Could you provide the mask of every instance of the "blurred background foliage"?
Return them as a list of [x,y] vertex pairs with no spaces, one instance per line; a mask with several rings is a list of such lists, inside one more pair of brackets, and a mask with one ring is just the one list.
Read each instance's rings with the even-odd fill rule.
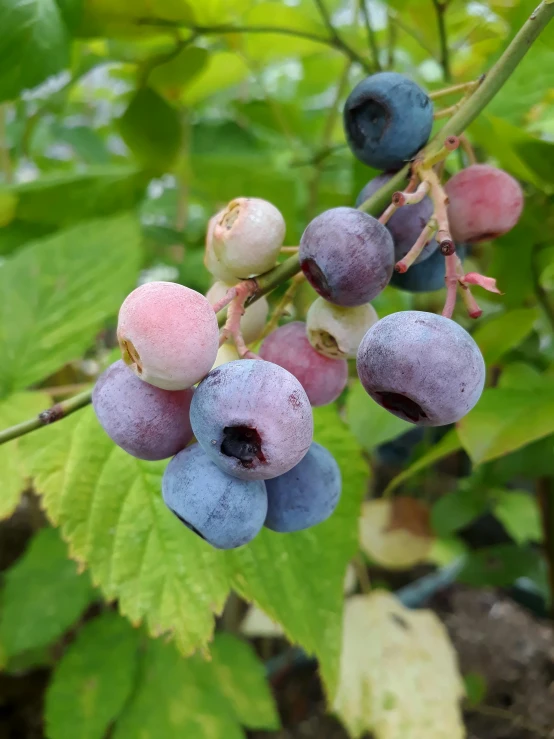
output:
[[[519,226],[496,242],[474,248],[465,265],[496,277],[503,296],[478,295],[484,317],[472,325],[460,307],[455,318],[473,333],[488,363],[488,387],[477,407],[457,427],[406,437],[407,425],[376,406],[353,378],[339,405],[316,410],[316,438],[335,453],[344,474],[343,499],[335,517],[315,530],[282,538],[267,531],[246,548],[229,554],[215,552],[179,526],[161,504],[158,487],[164,464],[143,464],[114,449],[87,408],[55,426],[0,447],[2,607],[0,614],[0,736],[15,737],[148,739],[242,737],[246,730],[264,729],[278,736],[344,737],[338,723],[316,724],[313,733],[294,733],[303,716],[324,712],[314,698],[298,709],[300,687],[283,697],[274,675],[312,662],[286,647],[285,636],[318,658],[325,693],[351,737],[371,729],[379,739],[430,737],[429,726],[443,727],[436,737],[464,735],[457,704],[463,691],[449,643],[438,622],[417,622],[415,634],[436,658],[434,684],[409,642],[400,649],[406,663],[389,663],[377,644],[397,643],[382,613],[419,605],[454,580],[474,588],[499,587],[542,618],[551,606],[554,554],[554,28],[546,30],[497,96],[466,133],[479,159],[504,168],[521,181],[527,198]],[[353,159],[344,141],[340,110],[348,91],[369,72],[391,69],[410,75],[430,91],[475,79],[490,68],[531,12],[537,0],[389,0],[79,0],[1,0],[0,9],[0,419],[3,429],[86,387],[113,357],[115,316],[123,298],[139,282],[152,279],[176,280],[204,293],[212,282],[202,262],[206,220],[234,196],[266,197],[282,211],[287,223],[286,244],[295,245],[309,220],[326,208],[350,204],[374,173]],[[406,309],[441,310],[443,292],[413,296],[388,287],[374,302],[380,316]],[[460,656],[470,708],[487,703],[504,711],[494,683]],[[260,606],[246,632],[255,649],[236,636],[248,602]],[[415,683],[426,676],[428,716],[411,703]],[[289,312],[302,319],[315,294],[305,285]],[[369,576],[374,584],[398,594],[396,605],[368,594]],[[346,618],[341,647],[345,570],[354,557]],[[385,516],[392,515],[401,540],[380,541]],[[271,678],[286,729],[277,735],[279,720],[260,659]],[[461,150],[448,158],[447,175],[468,164]],[[533,712],[535,723],[552,728],[554,715]],[[385,495],[393,501],[365,502],[357,542],[361,499]],[[367,644],[359,665],[351,642]],[[397,552],[412,554],[398,570]],[[172,634],[174,641],[147,638]]]

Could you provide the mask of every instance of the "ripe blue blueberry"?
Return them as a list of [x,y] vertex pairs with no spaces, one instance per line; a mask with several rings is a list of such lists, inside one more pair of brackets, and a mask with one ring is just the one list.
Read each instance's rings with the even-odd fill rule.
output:
[[398,417],[420,426],[438,426],[454,423],[468,413],[478,401],[483,389],[485,380],[485,364],[479,348],[471,336],[458,323],[439,315],[418,311],[406,311],[388,315],[372,326],[363,339],[358,352],[357,363],[358,375],[366,391],[375,401]]
[[177,391],[172,391],[161,389],[139,379],[123,361],[119,360],[112,364],[98,379],[93,391],[92,402],[95,413],[104,430],[113,441],[128,453],[138,458],[151,461],[168,458],[185,448],[193,436],[189,418],[189,410],[194,391],[190,389]]
[[349,95],[344,108],[344,126],[347,140],[354,156],[367,165],[379,169],[398,169],[415,155],[428,141],[433,123],[433,106],[429,97],[418,84],[400,74],[393,72],[383,72],[368,77],[359,83]]
[[262,360],[241,360],[229,362],[211,371],[196,389],[191,408],[191,423],[196,438],[208,456],[225,472],[245,480],[261,480],[275,477],[286,472],[299,462],[308,451],[313,436],[313,417],[309,400],[301,384],[291,373],[274,363]]
[[165,504],[187,527],[217,549],[232,549],[248,543],[258,534],[263,525],[267,511],[267,494],[263,481],[244,481],[228,475],[213,464],[197,443],[182,451],[173,458],[165,470],[162,482],[162,493]]
[[362,305],[377,296],[387,285],[392,274],[394,263],[394,247],[391,235],[377,219],[353,208],[339,207],[325,211],[310,222],[301,238],[299,254],[302,270],[313,287],[323,298],[335,304],[349,307]]
[[284,533],[298,531],[308,528],[324,521],[333,513],[339,501],[341,490],[341,475],[337,462],[328,450],[314,442],[301,462],[286,473],[276,478],[266,481],[268,501],[268,509],[265,526],[271,530]]
[[402,466],[409,460],[415,447],[424,439],[424,429],[420,427],[416,427],[404,433],[392,440],[379,445],[376,450],[376,455],[379,461],[384,465],[397,466]]
[[[421,263],[416,263],[409,268],[405,273],[394,272],[391,278],[390,285],[401,290],[414,293],[429,292],[439,290],[445,287],[445,259],[441,252],[437,250],[427,259]],[[456,251],[461,260],[465,256],[466,250],[465,246],[457,246]]]
[[[386,225],[393,238],[395,251],[395,261],[400,261],[409,252],[433,214],[433,205],[431,199],[427,196],[419,203],[400,207],[392,216]],[[360,205],[391,179],[393,173],[384,173],[370,180],[360,193],[356,201],[356,208]],[[433,238],[425,247],[416,260],[416,264],[426,260],[438,249],[438,242]]]

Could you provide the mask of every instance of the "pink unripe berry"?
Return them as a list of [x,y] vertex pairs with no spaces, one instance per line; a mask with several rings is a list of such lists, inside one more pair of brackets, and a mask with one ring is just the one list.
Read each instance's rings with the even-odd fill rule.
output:
[[508,232],[515,226],[519,219],[523,208],[523,192],[518,182],[505,171],[486,164],[475,164],[455,174],[445,185],[445,191],[449,198],[448,215],[451,232],[454,241],[460,243],[474,243],[491,240]]
[[[247,308],[240,322],[240,327],[244,340],[247,344],[256,340],[262,333],[266,322],[269,310],[269,306],[266,298],[263,296]],[[213,305],[223,298],[226,294],[233,286],[222,281],[217,281],[212,286],[206,295],[209,302]]]
[[216,358],[219,342],[219,330],[217,320],[212,307],[206,298],[196,291],[176,283],[158,281],[148,283],[134,290],[125,300],[120,309],[117,333],[124,360],[141,379],[155,386],[168,390],[179,390],[189,388],[202,379],[210,370]]
[[366,332],[378,319],[376,311],[369,303],[354,307],[344,307],[331,304],[320,297],[313,302],[308,311],[306,320],[307,334],[311,345],[320,353],[332,359],[344,359],[356,357],[359,346]]
[[210,262],[218,264],[222,271],[227,271],[235,277],[243,279],[255,276],[267,271],[275,265],[285,234],[285,222],[279,210],[269,202],[262,199],[241,197],[232,200],[222,212],[218,214],[213,225],[210,242]]

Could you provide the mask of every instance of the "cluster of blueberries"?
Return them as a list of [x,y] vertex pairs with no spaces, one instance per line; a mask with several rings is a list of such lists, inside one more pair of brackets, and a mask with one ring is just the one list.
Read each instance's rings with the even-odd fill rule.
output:
[[[282,214],[269,202],[255,198],[236,198],[208,222],[205,264],[216,280],[206,297],[180,284],[152,281],[132,291],[120,309],[117,334],[123,356],[100,376],[93,391],[93,407],[103,428],[114,442],[136,458],[153,461],[172,458],[163,475],[162,492],[167,507],[190,529],[218,549],[232,549],[251,541],[264,526],[276,532],[298,531],[320,523],[333,514],[341,494],[341,475],[336,461],[327,449],[314,442],[312,407],[336,401],[348,382],[348,359],[355,359],[359,378],[370,397],[392,413],[420,427],[454,424],[479,400],[485,381],[485,361],[471,336],[453,320],[427,312],[406,311],[379,318],[370,303],[389,283],[410,291],[431,290],[444,286],[444,260],[435,239],[430,240],[408,273],[393,274],[394,265],[407,254],[433,214],[433,204],[427,196],[417,204],[400,208],[385,225],[357,208],[340,207],[324,211],[307,226],[300,243],[299,258],[303,273],[319,295],[309,309],[305,322],[292,321],[266,335],[255,358],[239,359],[237,335],[232,344],[220,333],[214,307],[240,281],[256,277],[276,265],[286,232]],[[367,184],[355,204],[359,206],[427,143],[433,121],[432,102],[417,84],[396,73],[380,73],[367,78],[354,89],[344,107],[344,127],[352,152],[366,165],[386,170]],[[446,186],[451,230],[456,243],[476,243],[506,232],[518,221],[522,206],[521,188],[506,172],[484,165],[473,165],[452,177]],[[248,344],[260,338],[266,325],[268,305],[263,295],[243,311],[239,335]]]

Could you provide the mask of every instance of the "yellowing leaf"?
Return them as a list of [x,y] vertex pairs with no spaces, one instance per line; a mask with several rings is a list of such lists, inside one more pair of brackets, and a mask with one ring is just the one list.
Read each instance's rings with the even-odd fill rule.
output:
[[359,524],[361,549],[379,564],[388,569],[408,569],[416,564],[426,560],[432,546],[432,536],[429,524],[429,512],[426,506],[413,498],[397,498],[372,500],[364,504]]
[[376,739],[463,739],[465,735],[459,703],[464,693],[463,684],[457,666],[456,655],[443,625],[432,611],[413,611],[405,608],[393,595],[379,590],[368,595],[352,597],[347,603],[345,611],[339,687],[333,706],[352,737],[357,739],[367,732],[372,732]]

